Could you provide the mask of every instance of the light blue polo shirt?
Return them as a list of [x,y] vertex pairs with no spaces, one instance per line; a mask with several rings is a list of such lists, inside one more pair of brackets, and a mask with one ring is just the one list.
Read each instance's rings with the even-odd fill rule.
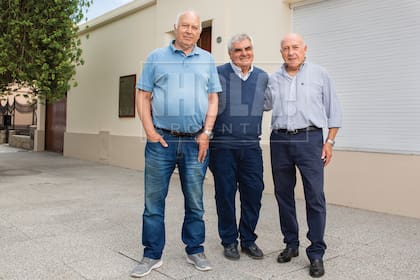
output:
[[210,53],[196,46],[190,54],[186,56],[183,51],[175,49],[173,42],[168,47],[156,49],[148,56],[147,60],[143,65],[143,69],[136,86],[138,89],[152,93],[152,111],[153,123],[157,127],[174,131],[189,133],[193,133],[198,131],[203,127],[208,108],[208,93],[217,93],[222,91],[213,57]]

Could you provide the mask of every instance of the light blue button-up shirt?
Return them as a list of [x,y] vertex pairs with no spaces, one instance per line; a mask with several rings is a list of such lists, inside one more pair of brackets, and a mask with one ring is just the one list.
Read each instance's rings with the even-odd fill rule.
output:
[[246,74],[243,73],[241,68],[237,66],[231,61],[230,64],[234,72],[241,80],[246,81],[248,79],[252,72],[254,68],[252,64],[249,70]]
[[336,94],[334,85],[327,72],[324,68],[318,65],[305,62],[294,77],[290,76],[287,72],[284,65],[277,71],[270,76],[265,96],[265,110],[272,110],[272,120],[271,125],[272,129],[283,129],[292,130],[315,126],[320,128],[329,127],[327,128],[341,127],[342,119],[342,112]]
[[191,53],[187,55],[181,50],[175,49],[173,42],[167,47],[156,49],[148,57],[136,86],[139,89],[148,92],[152,92],[152,111],[153,123],[157,127],[180,132],[191,133],[197,132],[203,127],[208,108],[208,93],[214,93],[221,92],[221,87],[213,57],[210,53],[196,46]]

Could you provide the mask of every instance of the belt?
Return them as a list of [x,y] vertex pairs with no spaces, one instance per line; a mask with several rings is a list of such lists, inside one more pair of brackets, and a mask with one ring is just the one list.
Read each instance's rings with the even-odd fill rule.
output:
[[307,126],[309,127],[298,129],[293,130],[281,129],[275,129],[272,131],[277,132],[289,134],[293,134],[291,135],[297,134],[302,132],[306,132],[311,131],[321,130],[322,129],[315,126]]
[[202,131],[200,130],[198,131],[193,133],[179,132],[157,127],[155,127],[155,128],[173,136],[178,137],[194,137]]

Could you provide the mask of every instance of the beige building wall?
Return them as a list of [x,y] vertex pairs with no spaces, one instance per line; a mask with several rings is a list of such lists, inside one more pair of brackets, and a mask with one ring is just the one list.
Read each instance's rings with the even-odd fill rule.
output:
[[420,156],[416,155],[405,155],[348,151],[336,151],[333,160],[332,165],[327,167],[326,172],[326,178],[325,191],[327,200],[332,203],[346,206],[411,217],[420,218],[420,206],[419,202],[420,192],[419,181],[420,183],[420,174],[419,170],[420,162]]
[[[290,13],[288,5],[276,0],[267,0],[267,4],[271,5],[273,18],[265,17],[267,6],[262,6],[254,9],[250,6],[242,9],[237,8],[243,6],[243,1],[206,0],[174,1],[170,0],[152,1],[138,0],[91,21],[81,27],[81,38],[85,65],[78,68],[76,78],[79,85],[68,93],[67,114],[67,126],[64,143],[64,155],[108,163],[125,167],[143,169],[144,140],[143,133],[138,115],[134,118],[118,118],[118,95],[119,77],[131,74],[140,74],[142,63],[153,49],[167,45],[172,38],[173,25],[177,14],[185,9],[194,9],[200,14],[203,24],[212,26],[212,52],[217,63],[221,64],[228,61],[227,48],[226,44],[231,35],[240,32],[246,32],[253,36],[255,41],[265,42],[258,47],[256,58],[257,65],[267,70],[267,65],[275,69],[280,65],[280,57],[278,49],[279,39],[289,29]],[[265,25],[273,36],[264,39],[264,34],[257,30]],[[264,19],[256,26],[253,20],[242,21],[238,18],[253,18],[257,16]],[[119,146],[97,144],[105,142],[120,143]],[[217,43],[216,37],[222,37],[221,43]],[[275,61],[270,61],[268,57],[274,57]],[[133,136],[137,141],[132,142]]]
[[[155,1],[137,0],[86,24],[90,27],[81,33],[83,54],[86,64],[78,69],[76,78],[80,86],[72,89],[68,96],[67,113],[67,130],[65,134],[64,155],[135,169],[143,169],[144,141],[143,132],[138,118],[118,118],[118,95],[119,77],[131,74],[140,74],[142,63],[153,48],[166,46],[171,41],[174,21],[178,12],[191,8],[197,11],[205,25],[212,25],[212,52],[218,65],[228,61],[226,46],[227,41],[234,33],[245,32],[254,37],[256,65],[271,73],[281,65],[279,46],[281,37],[291,30],[291,11],[286,1],[272,0],[264,0],[264,6],[250,0],[178,0],[159,0]],[[334,204],[412,217],[420,218],[420,204],[416,201],[420,194],[420,174],[417,170],[420,165],[420,155],[402,155],[349,151],[345,151],[338,148],[335,152],[332,163],[327,167],[325,189],[327,201]],[[264,160],[266,192],[273,192],[268,141],[271,114],[266,112],[263,122],[262,144]],[[298,197],[303,197],[300,179],[296,191]],[[222,39],[221,43],[217,43],[218,36]],[[213,180],[209,171],[208,180]]]
[[[81,27],[82,31],[81,37],[85,65],[78,68],[76,78],[78,82],[78,87],[72,89],[68,95],[67,112],[67,126],[64,141],[64,155],[90,160],[98,161],[120,166],[141,169],[143,154],[142,131],[138,117],[134,118],[118,118],[118,111],[119,77],[134,74],[138,76],[142,62],[146,57],[156,46],[156,7],[153,1],[135,1],[119,10],[95,19]],[[134,136],[136,140],[134,144],[130,141]],[[128,144],[120,140],[127,138]]]

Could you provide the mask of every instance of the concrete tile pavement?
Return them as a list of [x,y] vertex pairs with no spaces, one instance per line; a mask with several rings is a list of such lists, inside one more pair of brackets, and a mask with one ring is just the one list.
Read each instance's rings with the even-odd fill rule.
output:
[[[131,279],[128,274],[142,255],[141,241],[141,219],[143,199],[143,172],[63,157],[53,153],[37,153],[11,148],[6,145],[0,145],[0,279]],[[211,175],[205,186],[206,253],[215,268],[208,272],[199,272],[185,261],[184,246],[180,238],[183,215],[183,201],[178,178],[174,174],[167,199],[166,220],[167,238],[162,267],[148,275],[146,279],[312,279],[308,274],[308,262],[304,250],[308,243],[305,237],[306,226],[303,200],[297,202],[301,231],[301,248],[299,257],[286,264],[278,264],[275,259],[283,246],[279,227],[277,206],[273,194],[264,194],[261,216],[257,231],[259,236],[257,243],[266,254],[263,260],[253,260],[242,254],[240,261],[229,261],[224,258],[217,232],[217,221]],[[420,279],[420,220],[331,205],[328,205],[326,240],[328,247],[325,259],[326,274],[322,279]]]

